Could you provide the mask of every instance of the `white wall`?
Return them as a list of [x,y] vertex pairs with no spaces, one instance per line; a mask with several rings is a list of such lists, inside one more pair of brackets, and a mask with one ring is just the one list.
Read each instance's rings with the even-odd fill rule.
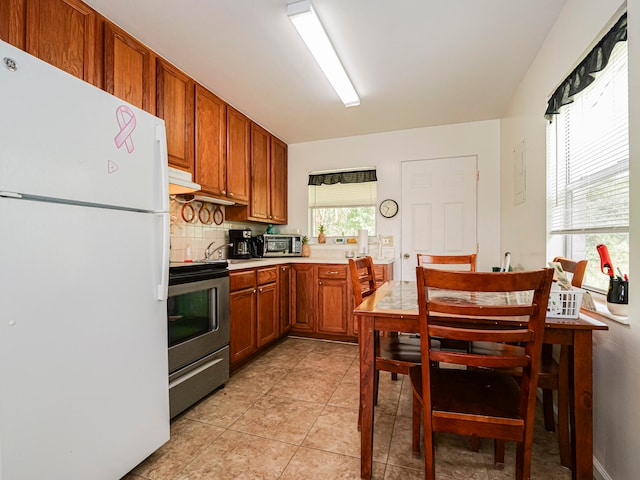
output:
[[[553,253],[546,253],[545,190],[545,122],[543,115],[548,97],[601,35],[610,27],[609,23],[623,5],[622,0],[567,0],[565,7],[535,60],[531,66],[501,123],[501,220],[501,246],[512,251],[514,263],[529,268],[540,267]],[[640,364],[640,331],[637,326],[640,312],[640,302],[630,299],[630,327],[610,321],[609,331],[594,333],[594,474],[596,478],[623,480],[638,478],[640,470],[640,456],[636,453],[640,442],[640,411],[637,406],[640,395],[640,378],[636,366]],[[631,245],[636,245],[640,234],[640,210],[632,207],[640,202],[640,99],[636,89],[630,89],[631,193]],[[637,37],[640,23],[640,0],[628,0],[630,30],[636,31],[629,33],[630,85],[640,85],[640,67],[633,62],[640,57],[640,41]],[[513,150],[521,141],[525,144],[527,176],[527,202],[515,207],[513,200]],[[640,278],[640,257],[631,249],[630,278]]]
[[[378,200],[392,198],[401,203],[401,161],[442,158],[471,155],[477,155],[480,174],[478,189],[478,238],[479,242],[478,269],[487,270],[500,262],[499,235],[500,222],[499,147],[500,142],[499,121],[489,121],[415,129],[289,145],[289,228],[293,230],[300,228],[301,233],[307,233],[308,223],[307,181],[309,172],[320,170],[376,166],[378,178]],[[377,215],[378,234],[393,235],[396,259],[394,272],[395,278],[400,278],[400,245],[402,204],[400,214],[390,220]],[[311,232],[310,237],[314,236],[316,232]]]

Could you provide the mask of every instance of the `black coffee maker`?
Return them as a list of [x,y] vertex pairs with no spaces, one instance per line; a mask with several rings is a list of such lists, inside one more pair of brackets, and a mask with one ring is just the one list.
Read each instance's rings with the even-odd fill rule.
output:
[[252,233],[250,229],[235,230],[233,229],[229,231],[229,241],[231,245],[228,257],[232,259],[251,259]]

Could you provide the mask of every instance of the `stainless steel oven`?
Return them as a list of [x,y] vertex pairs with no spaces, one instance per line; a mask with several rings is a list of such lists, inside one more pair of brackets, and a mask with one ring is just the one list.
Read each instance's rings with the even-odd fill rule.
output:
[[213,263],[195,263],[171,264],[170,269],[167,309],[169,348],[169,385],[170,413],[172,418],[226,382],[229,377],[229,276],[227,261]]

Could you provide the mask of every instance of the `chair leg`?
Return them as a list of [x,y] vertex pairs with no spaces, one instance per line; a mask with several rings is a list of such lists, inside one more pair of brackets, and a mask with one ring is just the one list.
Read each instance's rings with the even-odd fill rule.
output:
[[480,448],[480,438],[476,435],[472,435],[471,438],[471,450],[475,452],[478,452]]
[[504,467],[505,449],[505,440],[495,439],[494,442],[494,465],[500,467],[500,468]]
[[549,389],[543,389],[543,402],[542,400],[544,422],[546,431],[553,432],[555,431],[555,420],[553,406],[553,390]]
[[379,370],[376,369],[374,376],[374,405],[378,405],[378,398],[379,382],[380,374]]
[[568,347],[563,345],[560,350],[559,369],[558,409],[558,427],[559,449],[561,464],[566,467],[572,468],[571,453],[570,431],[569,422],[569,354]]
[[412,409],[412,453],[414,458],[420,458],[420,435],[421,421],[422,407],[417,397],[413,394]]

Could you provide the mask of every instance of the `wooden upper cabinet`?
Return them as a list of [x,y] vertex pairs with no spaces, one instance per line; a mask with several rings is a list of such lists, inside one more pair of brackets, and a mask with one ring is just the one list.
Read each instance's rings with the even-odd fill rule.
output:
[[149,49],[124,31],[109,22],[104,21],[104,54],[103,58],[104,90],[140,108],[153,114],[155,113],[155,104],[152,90],[155,83],[155,77],[153,73],[153,54]]
[[252,122],[251,127],[251,184],[250,207],[250,216],[256,219],[270,220],[270,166],[269,162],[270,158],[270,134],[264,129],[258,125]]
[[287,145],[277,138],[272,136],[271,141],[270,184],[270,208],[271,206],[270,216],[273,221],[277,223],[286,223],[288,216],[287,206],[288,190],[288,175],[287,170],[288,164]]
[[194,173],[194,81],[184,73],[159,57],[156,62],[156,115],[165,120],[166,128],[168,157],[169,165]]
[[227,168],[226,160],[227,148],[226,125],[227,127],[226,104],[222,100],[198,84],[195,85],[195,110],[196,114],[195,135],[195,181],[201,185],[202,192],[217,196],[227,196],[226,188]]
[[0,39],[13,45],[23,50],[25,49],[25,28],[26,6],[26,0],[0,0]]
[[95,65],[95,42],[96,14],[90,7],[78,0],[26,0],[26,39],[25,48],[27,52],[69,73],[90,83],[95,83],[94,73]]
[[250,119],[238,111],[227,105],[227,196],[237,203],[248,204],[250,193],[250,147],[251,123]]

